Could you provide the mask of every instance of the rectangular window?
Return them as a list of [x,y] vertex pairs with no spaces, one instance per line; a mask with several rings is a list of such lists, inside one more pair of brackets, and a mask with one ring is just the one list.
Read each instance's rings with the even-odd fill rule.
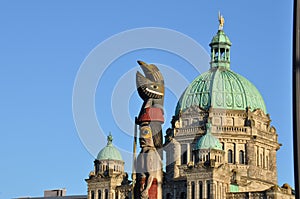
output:
[[94,191],[91,191],[91,199],[95,199],[95,196]]
[[233,163],[233,153],[231,149],[229,149],[228,152],[228,163]]
[[210,199],[210,181],[205,182],[207,183],[207,199]]
[[105,199],[108,199],[108,189],[105,189]]
[[102,194],[100,189],[99,191],[98,189],[98,199],[101,199],[102,197],[102,195],[100,194]]
[[183,164],[187,164],[187,146],[188,145],[185,144],[181,145],[181,155],[182,153],[181,160],[182,165]]
[[193,182],[190,184],[192,185],[191,189],[192,195],[192,199],[195,199],[195,183]]
[[245,160],[244,156],[244,153],[241,149],[239,152],[239,164],[244,164],[245,163],[244,158]]
[[203,199],[203,186],[201,181],[199,181],[199,199]]

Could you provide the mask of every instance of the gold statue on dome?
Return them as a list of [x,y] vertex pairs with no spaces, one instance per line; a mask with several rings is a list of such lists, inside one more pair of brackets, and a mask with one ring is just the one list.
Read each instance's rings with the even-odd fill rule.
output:
[[223,30],[224,22],[225,22],[224,18],[220,13],[220,11],[218,16],[219,24],[219,30]]

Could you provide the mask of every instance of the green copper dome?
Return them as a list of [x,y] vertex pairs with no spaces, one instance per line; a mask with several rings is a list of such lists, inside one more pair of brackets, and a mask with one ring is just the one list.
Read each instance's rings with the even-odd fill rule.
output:
[[107,146],[104,147],[98,154],[97,159],[100,160],[118,160],[123,161],[122,157],[119,151],[113,146],[112,142],[113,138],[111,134],[107,137]]
[[263,110],[266,114],[266,107],[263,99],[261,95],[254,85],[242,76],[230,70],[209,69],[211,70],[202,74],[195,79],[187,88],[184,92],[179,101],[177,105],[176,111],[176,115],[181,111],[185,110],[192,106],[199,106],[205,109],[214,108],[218,108],[236,110],[244,110],[249,106],[252,110],[259,108]]
[[230,68],[230,50],[231,42],[222,30],[219,30],[216,36],[212,40],[210,44],[211,48],[211,60],[210,64],[211,66],[210,70],[197,77],[187,88],[182,95],[177,105],[175,113],[177,115],[180,111],[184,111],[193,106],[198,106],[205,109],[214,108],[237,110],[244,110],[249,107],[253,110],[258,108],[266,113],[266,107],[263,99],[260,93],[252,83],[242,76],[234,72]]
[[223,150],[221,144],[217,138],[211,134],[211,125],[212,124],[208,123],[206,125],[207,130],[206,134],[201,137],[196,144],[195,148],[196,150],[205,149],[212,149]]

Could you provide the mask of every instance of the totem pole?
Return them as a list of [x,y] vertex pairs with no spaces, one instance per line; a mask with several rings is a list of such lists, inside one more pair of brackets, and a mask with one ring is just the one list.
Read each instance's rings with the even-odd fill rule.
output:
[[139,126],[139,142],[141,149],[136,161],[136,180],[134,194],[134,199],[162,199],[162,179],[163,175],[162,168],[162,128],[161,126],[164,122],[164,113],[163,109],[164,93],[164,83],[163,76],[155,65],[151,64],[147,64],[139,60],[138,63],[142,69],[145,75],[144,77],[139,71],[136,75],[136,84],[139,95],[144,101],[138,117],[135,124]]

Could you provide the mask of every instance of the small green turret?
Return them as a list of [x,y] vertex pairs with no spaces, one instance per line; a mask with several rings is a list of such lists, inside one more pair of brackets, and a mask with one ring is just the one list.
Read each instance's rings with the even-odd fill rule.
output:
[[123,161],[122,157],[118,149],[114,147],[112,143],[113,139],[113,138],[110,132],[109,136],[107,136],[107,144],[98,154],[97,159],[100,160],[118,160]]

